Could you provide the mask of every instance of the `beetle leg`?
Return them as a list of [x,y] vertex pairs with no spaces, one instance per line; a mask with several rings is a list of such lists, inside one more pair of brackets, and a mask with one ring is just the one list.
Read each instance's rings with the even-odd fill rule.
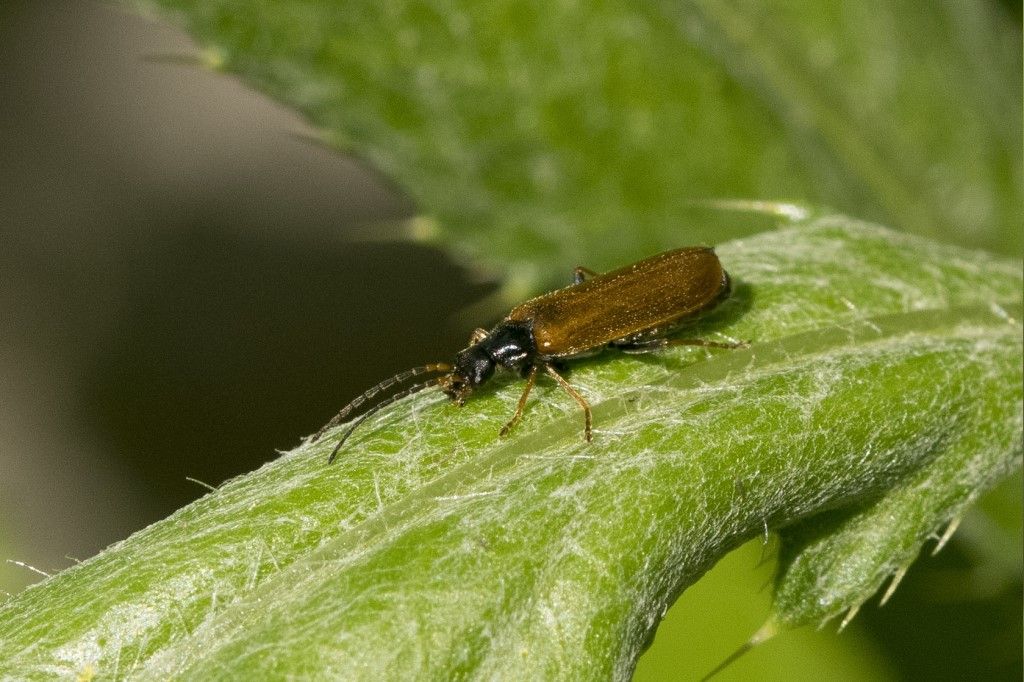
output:
[[513,416],[502,428],[499,433],[499,436],[505,436],[519,421],[523,414],[527,399],[535,383],[538,367],[537,365],[533,365],[528,372],[526,384],[523,392],[518,402],[516,410]]
[[599,274],[588,268],[582,266],[578,266],[574,269],[573,278],[573,283],[578,284],[584,281],[586,277],[593,277]]
[[471,334],[469,340],[468,345],[472,346],[478,343],[487,337],[487,331],[482,328],[476,328]]
[[584,411],[585,423],[584,437],[587,442],[592,441],[592,419],[591,408],[584,398],[557,372],[551,364],[545,364],[544,369],[560,386],[574,398]]
[[670,346],[679,345],[687,345],[729,349],[743,348],[748,346],[746,342],[730,343],[715,342],[702,339],[679,339],[658,338],[612,345],[627,354],[640,354],[660,351]]

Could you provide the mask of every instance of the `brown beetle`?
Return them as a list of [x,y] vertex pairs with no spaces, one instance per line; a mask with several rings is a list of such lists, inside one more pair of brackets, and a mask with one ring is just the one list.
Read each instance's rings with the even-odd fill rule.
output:
[[343,435],[328,458],[331,463],[350,434],[372,414],[400,399],[435,385],[461,407],[472,392],[491,377],[497,367],[518,371],[527,381],[513,416],[499,433],[504,436],[520,420],[538,373],[541,368],[572,396],[585,412],[584,438],[590,442],[592,418],[589,404],[557,371],[555,364],[593,355],[611,347],[630,353],[646,353],[674,345],[696,345],[731,349],[745,344],[725,344],[696,339],[671,339],[667,337],[678,325],[715,306],[730,294],[730,279],[711,247],[690,247],[668,251],[602,275],[577,266],[573,285],[539,296],[519,305],[491,330],[476,329],[470,337],[469,346],[457,354],[454,364],[436,363],[407,370],[374,386],[348,404],[312,437],[311,443],[345,419],[354,410],[387,389],[422,374],[441,373],[439,377],[413,385],[374,406],[357,418]]

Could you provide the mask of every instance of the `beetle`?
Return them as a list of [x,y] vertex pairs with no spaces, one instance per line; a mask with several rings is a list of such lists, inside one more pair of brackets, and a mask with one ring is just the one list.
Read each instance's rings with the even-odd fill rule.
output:
[[350,425],[332,451],[327,463],[333,462],[344,442],[363,421],[388,405],[427,388],[437,387],[459,406],[499,368],[517,372],[527,380],[513,416],[499,431],[503,437],[521,420],[530,393],[541,370],[549,376],[579,404],[584,414],[584,439],[592,441],[592,411],[585,398],[564,379],[557,369],[565,362],[591,356],[611,347],[627,353],[648,353],[676,344],[735,349],[744,343],[720,343],[699,339],[678,339],[668,336],[682,324],[715,307],[731,293],[730,278],[711,247],[687,247],[668,251],[601,275],[583,267],[576,267],[571,285],[528,300],[513,309],[490,331],[478,328],[471,334],[467,347],[457,354],[453,363],[435,363],[409,369],[385,380],[355,398],[309,440],[314,443],[354,411],[378,395],[419,375],[436,374],[441,375],[412,385],[368,409]]

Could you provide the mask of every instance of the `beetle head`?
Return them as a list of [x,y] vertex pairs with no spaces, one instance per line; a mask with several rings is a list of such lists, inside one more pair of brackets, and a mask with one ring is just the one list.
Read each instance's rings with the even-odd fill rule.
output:
[[473,345],[461,351],[457,354],[453,370],[438,381],[443,392],[452,400],[461,405],[477,386],[485,382],[493,375],[495,368],[495,363],[489,354],[477,345]]

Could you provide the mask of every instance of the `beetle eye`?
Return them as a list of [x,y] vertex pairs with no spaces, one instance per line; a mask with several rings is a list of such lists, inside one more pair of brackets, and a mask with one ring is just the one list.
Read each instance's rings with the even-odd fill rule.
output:
[[472,368],[472,373],[470,380],[474,386],[481,384],[490,378],[494,372],[494,362],[488,357],[484,356],[475,359]]

